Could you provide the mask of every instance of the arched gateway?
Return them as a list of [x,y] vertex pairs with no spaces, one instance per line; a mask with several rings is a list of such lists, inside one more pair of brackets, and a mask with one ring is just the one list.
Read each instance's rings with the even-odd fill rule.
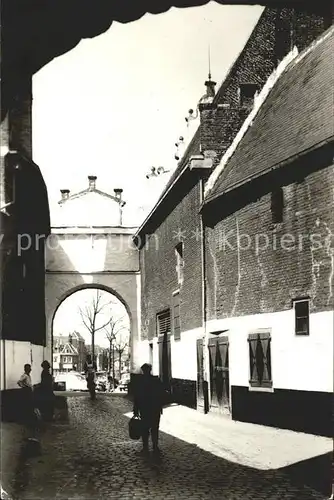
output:
[[96,189],[96,177],[90,176],[88,189],[71,196],[69,190],[63,190],[58,212],[55,216],[54,223],[46,245],[45,309],[47,333],[47,357],[51,359],[53,319],[59,306],[67,297],[79,290],[87,288],[98,288],[114,294],[124,305],[129,315],[131,332],[130,342],[131,346],[131,370],[137,370],[140,360],[133,359],[134,345],[138,339],[140,330],[140,288],[139,255],[131,239],[136,228],[122,226],[122,208],[125,204],[122,199],[120,190],[115,190],[115,197]]

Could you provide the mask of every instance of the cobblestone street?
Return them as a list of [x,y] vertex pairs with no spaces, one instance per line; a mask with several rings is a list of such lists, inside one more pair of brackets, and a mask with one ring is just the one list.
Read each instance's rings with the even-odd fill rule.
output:
[[63,418],[51,424],[42,434],[42,451],[40,456],[34,458],[22,459],[17,471],[11,493],[14,498],[20,500],[61,500],[80,499],[84,500],[113,499],[185,499],[268,500],[295,499],[301,500],[324,499],[324,496],[306,487],[297,487],[292,484],[287,476],[280,472],[257,470],[222,459],[197,447],[165,433],[161,433],[160,442],[163,453],[160,462],[154,460],[152,456],[146,458],[140,455],[141,446],[139,441],[131,441],[128,436],[128,419],[124,414],[131,410],[131,404],[125,397],[118,395],[110,397],[98,396],[96,401],[90,401],[87,395],[67,397],[68,409],[68,418]]

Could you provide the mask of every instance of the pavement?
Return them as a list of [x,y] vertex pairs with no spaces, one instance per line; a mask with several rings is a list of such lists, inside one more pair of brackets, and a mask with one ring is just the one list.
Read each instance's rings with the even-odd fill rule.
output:
[[[221,417],[204,415],[190,409],[173,405],[165,409],[161,422],[160,445],[163,455],[158,459],[151,454],[147,457],[140,455],[141,442],[130,440],[128,434],[128,424],[132,406],[127,397],[119,394],[99,395],[94,402],[86,395],[67,395],[56,420],[43,430],[41,437],[41,454],[23,455],[16,466],[15,473],[7,477],[6,490],[12,500],[106,500],[110,499],[171,500],[205,499],[244,500],[324,500],[330,496],[309,487],[285,472],[300,458],[308,460],[327,454],[329,440],[301,434],[228,421]],[[275,446],[277,457],[273,456]],[[289,457],[283,457],[288,452]]]

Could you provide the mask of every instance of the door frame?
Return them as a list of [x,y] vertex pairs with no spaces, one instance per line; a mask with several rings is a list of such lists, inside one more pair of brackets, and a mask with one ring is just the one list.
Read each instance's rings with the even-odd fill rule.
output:
[[[228,380],[229,388],[228,386],[229,402],[228,413],[230,417],[232,414],[232,398],[231,400],[232,394],[231,388],[230,369],[230,347],[229,330],[219,330],[215,331],[210,331],[208,332],[206,348],[208,356],[208,396],[209,412],[211,409],[211,381],[210,362],[209,341],[212,339],[216,339],[217,343],[218,344],[220,338],[227,337],[228,353],[228,371],[229,375]],[[223,415],[220,411],[219,413]]]

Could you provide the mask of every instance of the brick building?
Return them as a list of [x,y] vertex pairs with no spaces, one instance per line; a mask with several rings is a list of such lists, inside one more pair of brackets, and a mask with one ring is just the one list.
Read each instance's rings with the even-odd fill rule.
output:
[[[85,345],[85,341],[79,332],[75,331],[68,335],[53,335],[53,342],[52,365],[54,373],[65,371],[75,370],[79,372],[83,371],[84,364],[86,360],[87,350]],[[67,357],[66,361],[62,358]],[[66,364],[70,364],[70,366],[65,366]]]
[[31,87],[31,79],[22,79],[19,86],[15,88],[14,97],[9,108],[3,111],[1,122],[0,200],[1,246],[0,252],[1,314],[1,339],[0,343],[1,371],[0,376],[1,384],[2,418],[14,418],[20,412],[17,402],[18,389],[17,382],[25,363],[31,363],[33,384],[40,381],[41,363],[45,357],[46,334],[45,321],[45,278],[44,255],[45,242],[50,230],[49,210],[46,186],[39,168],[32,160],[31,119],[32,96]]
[[333,27],[294,59],[280,75],[257,111],[255,107],[240,143],[236,140],[208,181],[204,205],[207,317],[207,330],[210,358],[211,401],[217,407],[230,406],[234,419],[327,435],[331,434],[331,406],[333,387],[333,290],[334,252],[332,241],[334,226],[333,182],[334,178],[333,149],[332,90],[333,86],[332,55],[334,32]]
[[[203,222],[200,210],[204,201],[205,187],[209,177],[219,164],[253,107],[255,98],[261,91],[268,78],[287,53],[295,46],[302,50],[328,27],[329,19],[324,15],[287,9],[266,8],[260,18],[243,50],[232,67],[220,88],[215,95],[215,83],[209,78],[206,83],[207,93],[199,102],[200,125],[155,207],[136,233],[136,242],[139,249],[142,278],[142,342],[136,347],[141,349],[141,360],[152,361],[154,373],[160,375],[172,392],[175,401],[199,408],[214,406],[206,389],[210,381],[209,359],[203,339],[207,339],[206,333],[207,315],[211,311],[207,308],[206,271],[206,252],[203,236]],[[229,411],[229,405],[223,405],[218,411]]]

